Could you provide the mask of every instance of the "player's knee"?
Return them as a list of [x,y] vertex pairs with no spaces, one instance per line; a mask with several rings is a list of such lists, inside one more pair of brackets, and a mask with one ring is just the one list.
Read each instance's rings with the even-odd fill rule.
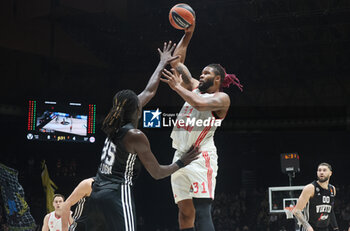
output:
[[195,215],[195,209],[193,205],[192,201],[188,201],[186,202],[182,202],[178,204],[179,212],[179,214],[180,218],[187,219],[194,219]]
[[179,214],[181,217],[190,219],[195,217],[195,211],[194,207],[182,207],[180,208],[179,206]]
[[211,218],[211,205],[213,201],[212,199],[208,198],[193,198],[193,203],[196,210],[196,230],[201,231],[213,231],[215,230],[213,222]]
[[204,213],[209,213],[210,215],[212,204],[212,199],[210,198],[193,198],[193,201],[194,207],[197,212]]
[[211,212],[212,199],[208,198],[194,198],[193,201],[196,212],[196,217],[197,229],[200,231],[211,231],[215,230],[214,226],[212,221]]

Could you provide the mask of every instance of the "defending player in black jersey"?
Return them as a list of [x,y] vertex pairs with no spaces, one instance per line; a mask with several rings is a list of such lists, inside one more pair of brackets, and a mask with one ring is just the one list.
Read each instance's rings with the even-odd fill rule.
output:
[[[306,185],[302,192],[294,209],[293,213],[298,220],[302,224],[303,230],[310,231],[327,231],[330,224],[333,230],[339,230],[335,216],[334,211],[334,199],[336,192],[335,187],[329,183],[330,176],[332,175],[332,167],[327,163],[322,163],[318,165],[317,176],[318,180],[314,181],[310,184]],[[304,208],[304,214],[301,212]]]
[[[135,207],[132,192],[134,180],[139,174],[141,167],[141,162],[154,179],[160,179],[168,176],[197,158],[199,153],[198,148],[193,148],[183,155],[179,161],[170,165],[160,165],[150,149],[150,145],[148,140],[144,133],[136,128],[141,114],[141,108],[154,96],[158,86],[161,72],[168,63],[176,58],[171,56],[175,46],[171,46],[171,42],[168,44],[164,44],[163,52],[158,49],[160,56],[160,63],[150,79],[145,89],[141,94],[137,95],[132,90],[123,90],[118,92],[113,99],[113,106],[103,122],[102,129],[107,135],[102,152],[100,165],[96,176],[92,185],[92,191],[89,198],[89,210],[85,224],[88,230],[102,231],[106,230],[131,231],[136,230]],[[89,194],[90,187],[80,187],[78,186],[70,197],[75,204],[79,199]],[[66,204],[63,208],[66,210],[73,204]],[[66,217],[62,222],[62,226],[65,227]]]

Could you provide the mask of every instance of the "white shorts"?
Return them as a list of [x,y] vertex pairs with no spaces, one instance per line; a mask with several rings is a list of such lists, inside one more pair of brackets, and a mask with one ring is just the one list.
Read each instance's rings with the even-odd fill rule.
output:
[[[182,168],[171,175],[171,182],[174,199],[176,204],[182,200],[196,198],[210,198],[214,199],[214,195],[216,183],[217,169],[218,169],[217,162],[217,156],[216,151],[202,151],[202,152],[199,156],[199,158],[183,168]],[[173,162],[177,161],[181,156],[180,152],[176,151],[174,157]]]

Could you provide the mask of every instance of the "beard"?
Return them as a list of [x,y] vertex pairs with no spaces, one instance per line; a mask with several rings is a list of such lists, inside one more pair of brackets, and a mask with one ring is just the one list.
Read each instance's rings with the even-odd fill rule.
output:
[[214,82],[214,78],[210,79],[206,80],[208,81],[203,82],[198,85],[198,90],[199,88],[200,92],[204,93],[205,92],[212,86],[213,86]]
[[317,177],[319,182],[323,183],[324,182],[328,181],[329,179],[329,175],[328,177],[324,177],[322,180],[320,177]]

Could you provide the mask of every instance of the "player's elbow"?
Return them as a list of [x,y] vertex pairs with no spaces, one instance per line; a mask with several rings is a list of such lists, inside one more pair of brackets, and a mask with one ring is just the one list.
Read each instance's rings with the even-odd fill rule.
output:
[[153,91],[149,90],[145,91],[145,98],[150,99],[151,99],[155,96],[156,92],[156,88],[155,90],[151,90]]
[[159,167],[155,169],[151,172],[150,173],[152,177],[156,180],[159,180],[164,178],[168,176],[166,169],[162,166],[160,165]]
[[199,111],[208,111],[208,109],[206,107],[202,106],[194,106],[195,109]]
[[152,178],[156,179],[154,180],[159,180],[163,178],[165,178],[159,173],[151,173]]
[[180,65],[181,61],[180,63],[181,57],[181,55],[176,55],[180,57],[170,62],[171,67],[175,69],[178,69],[176,68]]
[[163,178],[159,175],[153,175],[155,176],[151,176],[156,180],[159,180]]
[[195,101],[193,105],[194,108],[199,111],[207,111],[211,109],[207,107],[209,106],[208,105],[200,101]]
[[161,179],[161,177],[160,170],[156,169],[151,169],[153,170],[149,171],[149,173],[153,179],[157,180]]

